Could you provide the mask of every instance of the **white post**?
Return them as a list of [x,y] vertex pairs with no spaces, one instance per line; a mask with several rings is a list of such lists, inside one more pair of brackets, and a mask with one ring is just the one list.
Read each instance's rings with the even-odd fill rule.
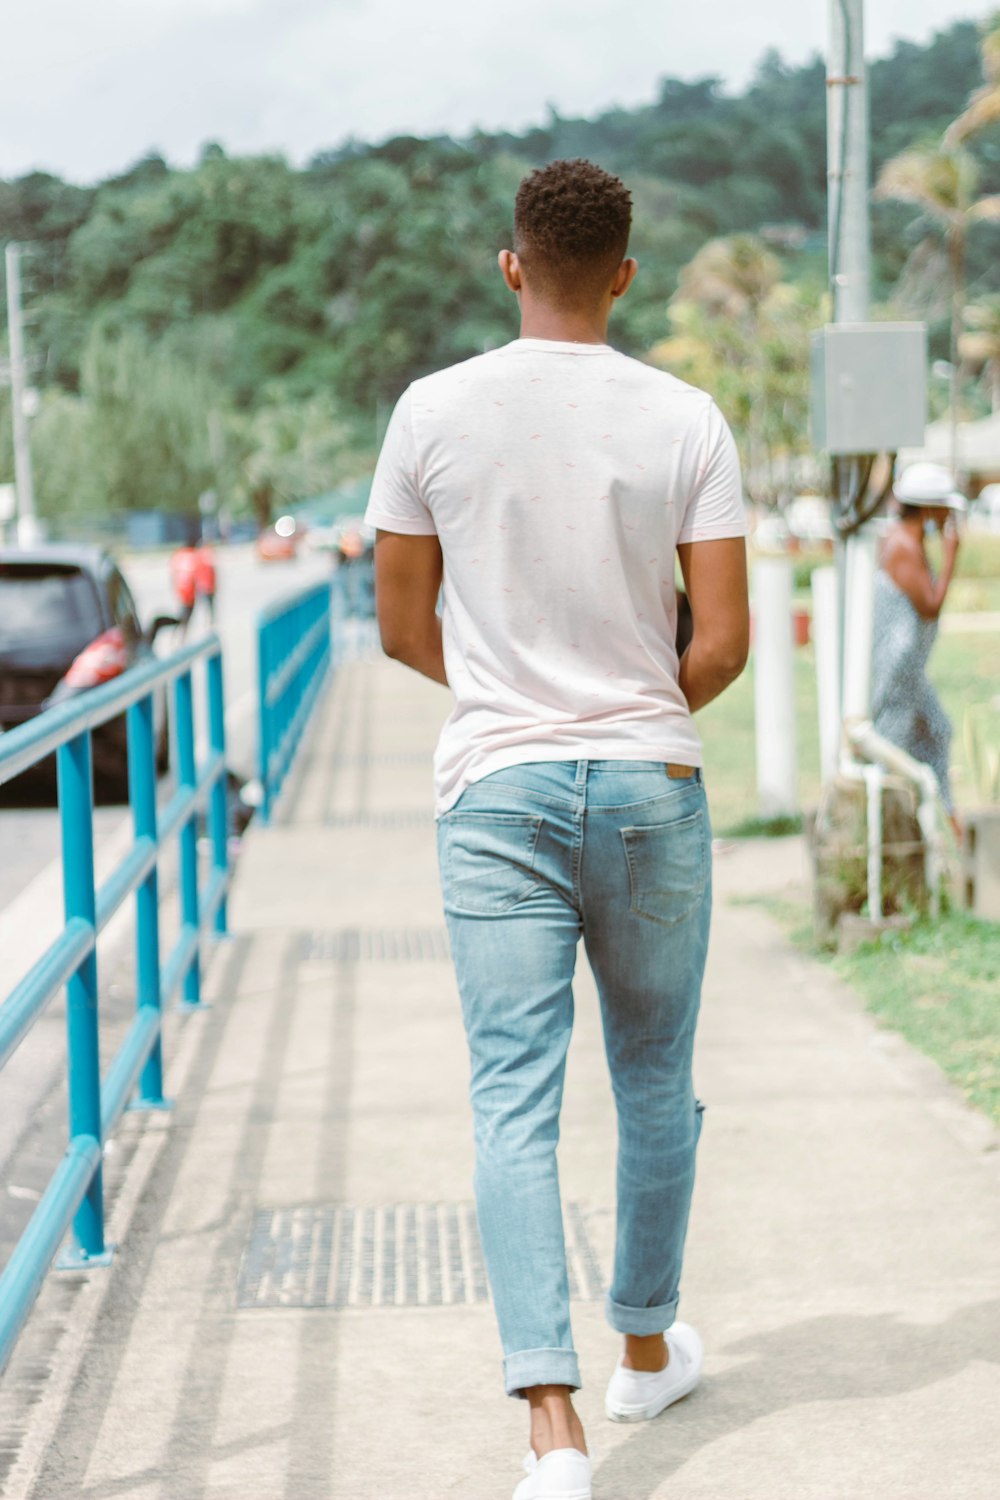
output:
[[883,851],[882,834],[882,798],[883,772],[879,765],[867,764],[863,771],[867,794],[866,803],[866,817],[868,852],[867,865],[867,879],[869,918],[875,923],[883,920],[882,892]]
[[792,564],[786,557],[761,557],[755,562],[753,572],[754,612],[754,662],[757,782],[760,813],[765,817],[792,815],[798,812],[792,606]]
[[837,592],[838,588],[836,567],[815,568],[811,578],[813,606],[812,631],[815,648],[821,771],[823,784],[828,783],[836,773],[840,757],[841,723],[838,605]]
[[11,379],[11,398],[16,491],[17,497],[17,537],[20,545],[31,545],[39,539],[40,532],[35,511],[28,428],[26,373],[24,355],[20,287],[20,246],[12,242],[6,246],[5,261]]
[[[828,0],[829,37],[827,78],[829,268],[834,323],[866,323],[870,316],[869,141],[868,84],[864,44],[864,0]],[[871,631],[874,578],[874,538],[856,533],[846,544],[843,614],[840,633],[843,644],[842,714],[846,720],[870,717]]]
[[876,537],[867,529],[849,537],[846,550],[846,569],[843,696],[843,715],[846,722],[862,721],[871,718],[871,669],[873,642],[873,617],[876,562]]

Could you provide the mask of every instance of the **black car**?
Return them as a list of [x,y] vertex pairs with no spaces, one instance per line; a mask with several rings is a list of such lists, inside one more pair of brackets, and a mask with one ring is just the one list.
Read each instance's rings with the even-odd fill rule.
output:
[[[21,724],[45,709],[114,678],[130,667],[149,659],[158,629],[177,622],[170,616],[158,616],[147,631],[142,628],[131,592],[113,556],[98,547],[43,545],[30,548],[0,547],[0,733]],[[123,714],[93,732],[95,790],[101,798],[128,799],[126,722]],[[158,770],[165,770],[170,748],[163,694],[156,696]]]

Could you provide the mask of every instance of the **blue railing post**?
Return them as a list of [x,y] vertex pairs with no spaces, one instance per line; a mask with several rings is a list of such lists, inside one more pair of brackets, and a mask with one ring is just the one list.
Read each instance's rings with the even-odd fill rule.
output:
[[[197,828],[196,814],[193,809],[182,821],[179,831],[181,918],[183,936],[194,938],[193,950],[185,969],[183,989],[184,1003],[190,1007],[200,1004],[200,958],[198,942],[199,922]],[[193,791],[197,785],[195,756],[193,698],[191,673],[189,669],[177,678],[175,684],[175,709],[179,792]]]
[[[50,709],[0,738],[0,785],[52,754],[58,755],[66,924],[6,997],[0,996],[0,1066],[9,1059],[58,992],[67,987],[69,1145],[0,1276],[0,1370],[8,1359],[54,1257],[72,1228],[78,1243],[58,1263],[75,1269],[108,1262],[111,1253],[103,1238],[102,1145],[133,1098],[148,1108],[162,1103],[161,1047],[162,1007],[183,984],[188,998],[198,999],[198,948],[201,934],[215,921],[229,884],[224,815],[224,722],[219,640],[214,636],[180,649],[169,659],[133,667],[124,677]],[[124,712],[128,718],[129,784],[136,832],[132,848],[95,890],[91,732]],[[99,1024],[96,951],[97,936],[134,891],[137,900],[137,1012],[103,1079],[99,1078]],[[156,802],[153,695],[175,682],[179,785],[162,807]],[[177,833],[181,838],[182,928],[164,963],[160,962],[157,866],[161,851]],[[191,671],[203,659],[209,672],[209,721],[212,751],[199,777],[195,765]],[[213,834],[214,872],[203,894],[198,889],[197,817],[207,803]]]
[[270,676],[270,634],[266,625],[261,625],[258,634],[258,749],[261,789],[260,818],[265,825],[270,822],[271,808],[270,773],[271,739],[270,728],[272,717],[267,699]]
[[[228,794],[225,772],[214,781],[210,797],[210,819],[213,875],[222,879],[227,878],[229,865],[227,804]],[[209,658],[207,664],[207,681],[210,748],[213,754],[219,756],[225,767],[225,729],[223,664],[221,654]],[[214,922],[215,931],[219,934],[227,933],[227,905],[224,896],[217,906]]]
[[[111,1257],[104,1240],[101,1101],[97,964],[95,944],[78,965],[67,981],[68,1082],[70,1150],[76,1146],[97,1147],[98,1161],[72,1221],[77,1246],[64,1257],[63,1264],[99,1263]],[[92,754],[89,728],[83,730],[58,748],[57,761],[61,825],[65,914],[67,923],[77,919],[89,925],[96,935],[96,898],[94,864]]]
[[259,762],[261,789],[261,822],[269,822],[276,799],[330,667],[332,658],[332,590],[329,582],[312,587],[302,595],[264,611],[258,621]]
[[[136,841],[157,848],[158,842],[155,753],[154,699],[150,693],[127,710],[130,798],[132,802]],[[162,1008],[159,930],[159,899],[158,866],[155,860],[148,874],[136,890],[136,940],[137,1008],[147,1007],[159,1014]],[[138,1096],[133,1107],[166,1108],[163,1091],[161,1038],[158,1025],[156,1038],[140,1076]]]

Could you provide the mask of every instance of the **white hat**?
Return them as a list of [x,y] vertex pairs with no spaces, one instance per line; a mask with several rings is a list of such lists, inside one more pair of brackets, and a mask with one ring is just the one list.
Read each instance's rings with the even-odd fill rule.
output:
[[894,491],[898,500],[908,505],[941,507],[964,512],[967,508],[967,500],[954,486],[950,472],[944,466],[930,462],[916,462],[909,466],[894,483]]

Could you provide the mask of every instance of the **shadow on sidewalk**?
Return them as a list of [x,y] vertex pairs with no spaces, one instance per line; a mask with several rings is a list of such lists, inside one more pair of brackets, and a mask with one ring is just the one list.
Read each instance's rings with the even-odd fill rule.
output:
[[[289,1076],[286,1066],[300,977],[301,934],[291,933],[283,947],[275,990],[277,997],[238,1148],[225,1180],[220,1177],[216,1211],[193,1230],[162,1232],[173,1192],[191,1155],[211,1149],[212,1134],[199,1133],[199,1106],[206,1097],[219,1097],[211,1079],[232,1027],[240,1024],[240,1004],[255,993],[247,969],[253,942],[236,936],[225,956],[223,972],[211,986],[214,1005],[191,1073],[177,1102],[169,1140],[116,1263],[116,1295],[104,1307],[88,1356],[85,1379],[77,1386],[53,1451],[32,1492],[37,1496],[84,1494],[102,1500],[154,1488],[158,1500],[196,1500],[213,1490],[213,1469],[222,1461],[281,1442],[287,1454],[283,1494],[290,1497],[316,1492],[317,1476],[332,1473],[332,1411],[336,1395],[339,1331],[337,1318],[305,1318],[300,1326],[290,1378],[294,1385],[293,1420],[271,1423],[265,1410],[253,1438],[219,1443],[217,1436],[240,1314],[234,1299],[239,1267],[259,1191],[280,1091]],[[216,1240],[208,1275],[194,1315],[197,1331],[184,1362],[169,1382],[176,1394],[166,1441],[146,1468],[140,1462],[123,1477],[86,1482],[91,1457],[113,1405],[135,1330],[147,1312],[147,1287],[156,1253],[176,1258],[178,1278],[184,1278],[185,1252],[206,1234]],[[352,1083],[356,980],[354,965],[344,964],[330,978],[329,1022],[334,1066],[329,1070],[328,1106],[321,1121],[323,1196],[342,1197],[349,1141],[342,1114]],[[142,1433],[122,1433],[122,1441],[141,1452]]]
[[893,1315],[818,1317],[729,1344],[719,1353],[748,1356],[748,1363],[711,1378],[671,1415],[643,1426],[596,1467],[594,1487],[604,1500],[646,1500],[703,1448],[789,1407],[811,1403],[888,1398],[929,1387],[954,1377],[975,1361],[1000,1363],[1000,1300],[965,1306],[944,1323],[922,1324],[903,1322]]

